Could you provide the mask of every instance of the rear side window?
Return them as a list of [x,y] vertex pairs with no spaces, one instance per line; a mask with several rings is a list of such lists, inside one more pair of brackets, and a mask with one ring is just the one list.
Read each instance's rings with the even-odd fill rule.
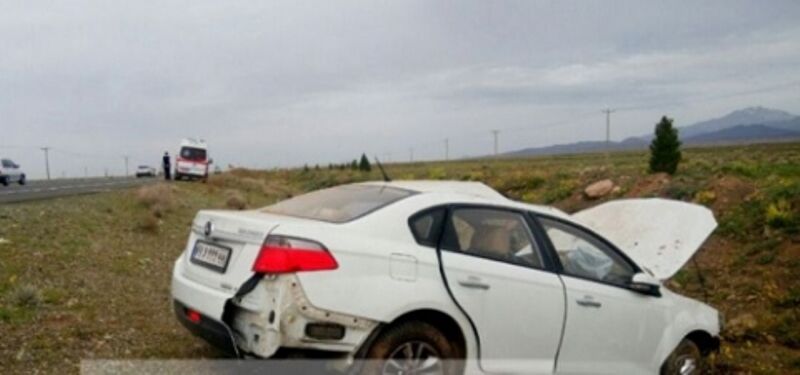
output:
[[350,221],[414,194],[413,191],[384,186],[368,185],[344,185],[337,187],[316,191],[289,199],[264,208],[263,212],[304,218],[335,223],[341,223]]
[[413,216],[409,220],[410,229],[416,240],[420,245],[434,247],[438,245],[439,239],[442,229],[442,223],[445,217],[446,211],[443,207],[424,211]]
[[525,219],[521,214],[502,210],[479,208],[465,208],[453,210],[442,240],[442,248],[451,251],[534,268],[543,268],[543,259]]

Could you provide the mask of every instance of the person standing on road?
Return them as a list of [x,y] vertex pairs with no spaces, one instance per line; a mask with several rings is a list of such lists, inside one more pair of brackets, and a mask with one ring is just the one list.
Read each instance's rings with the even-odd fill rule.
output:
[[163,158],[163,167],[165,180],[171,180],[171,166],[170,157],[168,153],[169,152],[165,152]]

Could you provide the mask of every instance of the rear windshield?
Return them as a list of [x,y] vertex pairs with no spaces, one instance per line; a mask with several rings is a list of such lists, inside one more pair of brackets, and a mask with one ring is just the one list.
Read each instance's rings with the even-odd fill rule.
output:
[[336,223],[341,223],[353,220],[413,194],[413,191],[395,188],[369,185],[344,185],[337,187],[316,191],[289,199],[264,208],[263,212],[292,216]]
[[180,154],[181,158],[189,160],[198,161],[202,161],[206,159],[206,150],[197,148],[187,147],[183,147]]

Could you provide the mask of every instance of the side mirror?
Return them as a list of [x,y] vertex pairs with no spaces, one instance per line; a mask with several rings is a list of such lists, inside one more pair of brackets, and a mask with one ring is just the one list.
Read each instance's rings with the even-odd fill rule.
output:
[[628,285],[630,289],[636,292],[647,295],[658,297],[662,296],[660,290],[661,285],[660,281],[648,274],[644,273],[638,273],[633,276],[631,281]]

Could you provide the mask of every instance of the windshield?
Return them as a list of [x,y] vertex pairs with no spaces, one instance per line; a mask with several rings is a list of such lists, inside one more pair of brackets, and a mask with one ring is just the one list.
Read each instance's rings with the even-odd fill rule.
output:
[[408,190],[382,186],[366,185],[343,185],[306,194],[280,202],[262,209],[263,212],[299,217],[336,223],[348,222],[415,193]]
[[204,149],[188,147],[183,147],[181,150],[180,157],[184,159],[196,161],[202,161],[206,159],[206,150]]

